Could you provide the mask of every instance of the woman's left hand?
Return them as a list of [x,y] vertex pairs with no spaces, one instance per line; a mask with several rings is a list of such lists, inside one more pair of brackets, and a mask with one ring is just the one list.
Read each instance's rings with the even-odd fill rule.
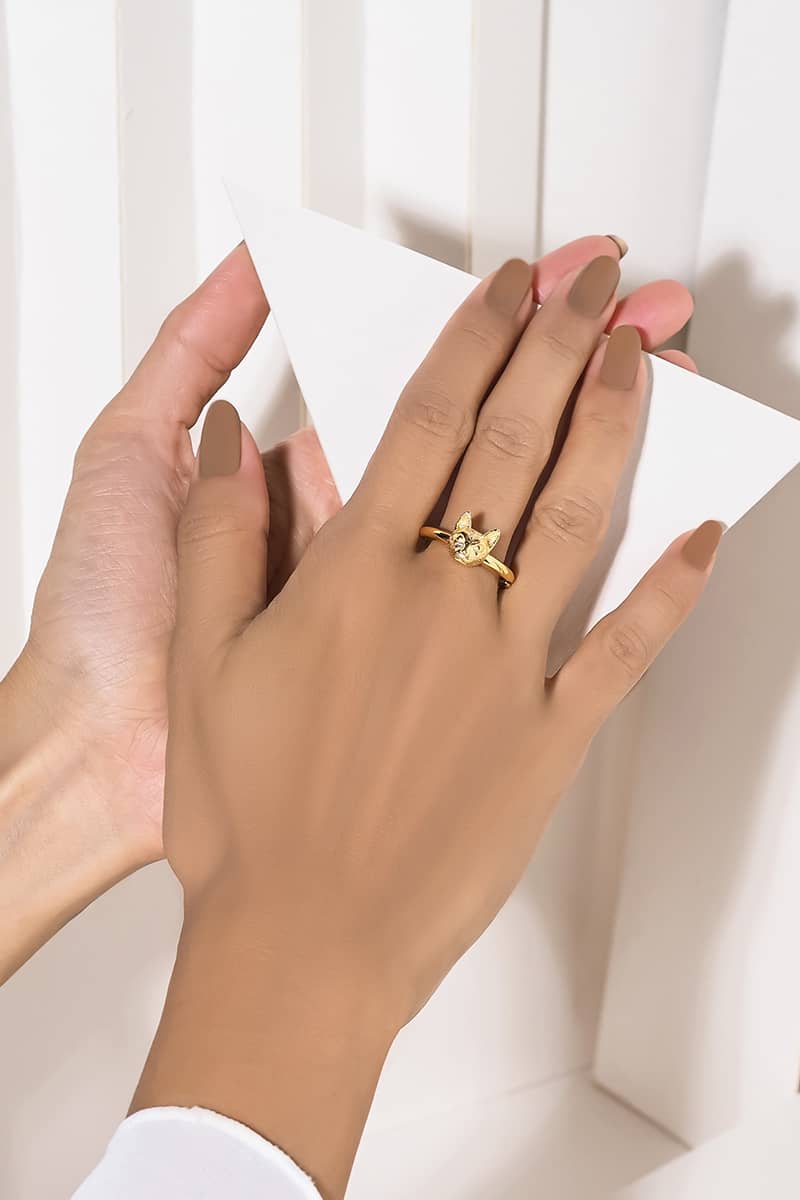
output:
[[[533,315],[530,266],[514,260],[476,288],[450,321],[406,388],[353,499],[321,531],[277,600],[266,607],[269,505],[255,445],[230,405],[215,404],[204,427],[198,465],[179,527],[178,616],[172,652],[164,834],[168,859],[185,888],[185,925],[166,1008],[134,1106],[201,1105],[237,1118],[280,1144],[312,1173],[325,1197],[341,1197],[387,1046],[500,909],[528,862],[555,804],[574,776],[596,731],[652,661],[704,590],[722,529],[713,521],[675,541],[620,608],[596,626],[554,680],[546,675],[552,631],[601,546],[627,456],[633,445],[646,378],[639,333],[629,325],[601,338],[613,316],[619,271],[616,258],[604,254],[560,280]],[[418,532],[445,496],[448,543],[417,552]],[[518,581],[499,595],[496,559],[506,560],[519,527]],[[569,429],[551,474],[541,483],[569,397],[578,388]]]

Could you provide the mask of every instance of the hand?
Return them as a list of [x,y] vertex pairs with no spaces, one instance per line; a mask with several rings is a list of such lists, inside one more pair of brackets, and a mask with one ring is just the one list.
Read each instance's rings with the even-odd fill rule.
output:
[[[267,303],[245,246],[237,247],[200,288],[168,316],[156,340],[130,381],[102,412],[81,443],[54,546],[37,593],[28,645],[0,689],[4,736],[0,754],[0,906],[4,934],[0,948],[0,982],[70,916],[121,876],[160,855],[166,725],[166,656],[174,622],[177,520],[184,502],[194,460],[188,430],[250,346],[267,315]],[[341,504],[314,431],[304,430],[264,455],[276,513],[287,514],[271,530],[271,593],[289,576],[315,531]]]
[[[599,624],[553,680],[544,671],[555,624],[602,542],[619,480],[634,438],[646,377],[637,330],[625,325],[599,344],[614,311],[619,265],[606,255],[560,281],[534,316],[529,266],[514,260],[478,287],[454,316],[405,391],[356,494],[319,534],[276,602],[266,609],[269,506],[256,448],[231,406],[215,405],[205,426],[197,470],[179,529],[179,614],[173,647],[165,819],[166,853],[185,890],[185,926],[165,1013],[133,1106],[201,1104],[240,1119],[278,1143],[312,1174],[325,1197],[341,1196],[381,1066],[392,1039],[494,917],[520,877],[560,796],[573,778],[595,733],[700,598],[723,528],[713,521],[677,540],[618,610]],[[496,575],[481,565],[464,570],[440,544],[417,553],[417,535],[458,469],[442,522],[448,529],[470,508],[482,530],[496,524],[503,532],[492,553],[502,559],[548,459],[567,400],[581,380],[567,439],[527,523],[515,561],[518,582],[501,594]]]

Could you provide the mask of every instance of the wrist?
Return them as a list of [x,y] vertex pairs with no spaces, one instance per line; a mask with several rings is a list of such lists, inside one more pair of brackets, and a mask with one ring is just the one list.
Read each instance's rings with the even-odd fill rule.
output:
[[59,699],[40,678],[25,651],[0,685],[0,929],[0,983],[14,972],[31,954],[92,899],[132,869],[100,798],[100,782],[92,775],[90,742],[82,732],[67,729],[58,717]]
[[379,1076],[398,1027],[388,1003],[351,957],[331,952],[329,947],[293,940],[281,926],[280,916],[252,903],[213,898],[195,906],[186,919],[162,1021],[131,1109],[165,1105],[202,1106],[239,1120],[284,1150],[313,1178],[325,1199],[342,1196]]

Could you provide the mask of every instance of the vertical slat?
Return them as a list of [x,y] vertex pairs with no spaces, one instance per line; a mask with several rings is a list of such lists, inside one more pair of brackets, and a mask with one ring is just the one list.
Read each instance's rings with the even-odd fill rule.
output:
[[303,202],[308,207],[354,225],[362,225],[364,206],[364,0],[339,0],[334,6],[327,0],[304,0],[303,56],[304,160]]
[[18,220],[18,375],[21,449],[23,578],[25,608],[29,610],[36,584],[47,556],[70,473],[71,457],[88,423],[119,386],[122,374],[115,5],[99,0],[69,6],[50,0],[32,6],[23,0],[7,0],[7,17]]
[[690,283],[693,276],[726,0],[677,0],[667,5],[641,0],[618,0],[613,4],[598,4],[593,0],[550,3],[548,39],[542,230],[545,250],[581,234],[613,232],[627,239],[632,248],[625,272],[638,280],[668,274]]
[[249,181],[277,204],[301,202],[302,189],[302,0],[231,0],[222,6],[213,0],[194,0],[194,139],[193,146],[198,266],[200,275],[207,273],[241,236],[222,182],[227,174]]
[[0,1],[0,430],[0,514],[0,560],[4,565],[4,585],[0,593],[0,679],[16,656],[24,638],[23,575],[17,376],[17,281],[15,244],[18,215],[15,200],[16,186],[8,64],[9,58],[4,4]]
[[[242,237],[222,183],[226,175],[248,184],[276,205],[302,203],[303,168],[302,41],[302,0],[232,0],[222,5],[213,0],[194,0],[195,17],[193,49],[193,150],[197,275],[204,276]],[[236,403],[260,444],[265,446],[297,429],[301,400],[273,321],[269,321],[251,351],[225,387],[225,395]]]
[[475,18],[474,26],[471,179],[471,271],[480,276],[488,273],[508,257],[519,256],[532,260],[538,254],[537,237],[545,73],[544,53],[546,0],[474,0]]
[[124,369],[127,377],[151,341],[164,315],[194,284],[195,277],[192,185],[192,0],[173,0],[166,6],[159,0],[119,0],[119,90],[121,171],[120,194],[123,300],[123,343]]
[[[363,225],[364,214],[364,0],[341,0],[334,6],[327,0],[303,0],[303,178],[302,199],[305,206],[355,226]],[[305,404],[301,401],[300,418],[303,425],[310,419]]]
[[470,147],[472,10],[470,0],[442,0],[433,6],[426,0],[410,0],[397,6],[378,0],[365,0],[365,226],[373,231],[459,267],[466,267],[469,257],[469,161]]

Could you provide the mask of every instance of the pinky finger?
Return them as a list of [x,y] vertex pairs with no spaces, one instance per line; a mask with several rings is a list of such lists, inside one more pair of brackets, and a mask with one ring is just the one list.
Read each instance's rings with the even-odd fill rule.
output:
[[647,573],[623,603],[594,627],[553,681],[553,700],[573,713],[582,713],[591,733],[600,726],[649,668],[697,603],[709,578],[725,526],[717,521],[707,521],[692,532],[677,539]]

